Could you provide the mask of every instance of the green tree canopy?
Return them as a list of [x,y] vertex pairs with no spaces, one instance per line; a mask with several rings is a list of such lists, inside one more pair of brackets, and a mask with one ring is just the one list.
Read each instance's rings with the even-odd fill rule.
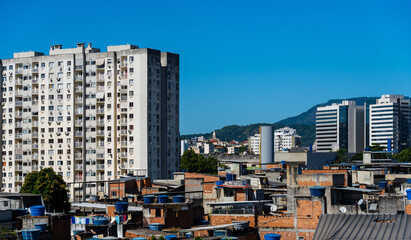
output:
[[395,155],[394,158],[398,159],[399,162],[411,162],[411,147],[407,148],[403,150],[398,154]]
[[38,172],[32,172],[28,174],[25,178],[24,184],[21,188],[20,193],[28,193],[39,194],[41,195],[49,212],[57,211],[55,212],[66,212],[70,210],[70,206],[68,200],[68,193],[67,186],[62,177],[54,172],[52,168],[46,168]]
[[348,154],[347,149],[343,148],[341,148],[337,151],[337,155],[336,158],[333,163],[338,163],[347,162],[348,160]]
[[202,155],[201,154],[197,154],[192,150],[188,150],[186,151],[185,151],[182,157],[180,162],[181,164],[181,169],[185,169],[189,172],[207,173],[212,174],[216,174],[217,172],[217,168],[218,162],[216,158],[210,157],[206,158]]

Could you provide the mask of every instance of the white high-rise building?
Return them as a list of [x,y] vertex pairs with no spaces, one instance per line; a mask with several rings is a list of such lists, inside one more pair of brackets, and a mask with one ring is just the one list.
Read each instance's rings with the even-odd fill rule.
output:
[[142,49],[132,45],[109,46],[106,52],[78,43],[76,48],[63,49],[61,45],[52,45],[48,56],[38,52],[23,52],[14,54],[14,58],[0,60],[0,67],[2,79],[2,153],[3,171],[2,190],[9,192],[18,192],[27,173],[50,167],[54,169],[69,184],[71,197],[84,199],[90,195],[99,195],[104,189],[103,181],[90,184],[85,182],[116,179],[120,176],[131,174],[156,178],[169,178],[179,167],[179,55],[151,49]]
[[281,128],[274,131],[274,151],[276,152],[283,151],[287,151],[294,147],[298,147],[300,145],[300,141],[301,137],[297,134],[295,129],[287,127],[283,127],[285,128]]
[[261,142],[260,138],[260,134],[255,134],[254,136],[250,136],[248,139],[248,147],[250,152],[254,154],[260,154],[260,142]]
[[340,104],[335,103],[331,105],[317,108],[316,117],[316,138],[317,152],[325,152],[336,151],[342,148],[347,149],[349,153],[359,153],[363,151],[364,145],[364,106],[355,105],[355,101],[344,101]]
[[404,95],[384,95],[374,104],[370,105],[369,110],[370,121],[369,132],[370,145],[379,144],[382,146],[387,147],[387,150],[396,151],[400,151],[411,146],[411,141],[410,137],[411,133],[410,124],[410,99],[404,99]]

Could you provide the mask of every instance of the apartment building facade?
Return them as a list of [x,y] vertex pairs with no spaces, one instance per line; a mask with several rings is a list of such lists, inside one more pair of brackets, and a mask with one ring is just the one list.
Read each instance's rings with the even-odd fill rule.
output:
[[325,152],[336,151],[342,148],[347,149],[349,153],[359,153],[363,151],[364,145],[364,106],[360,106],[356,105],[355,101],[344,101],[341,103],[335,103],[331,105],[317,108],[316,117],[316,152]]
[[287,151],[294,147],[298,147],[300,144],[301,137],[298,135],[295,129],[287,127],[283,127],[285,128],[281,128],[274,131],[274,151],[276,152],[283,151]]
[[399,152],[402,150],[411,146],[411,131],[410,114],[411,112],[409,99],[405,99],[403,95],[383,95],[376,103],[369,106],[369,137],[370,145],[378,144],[385,147],[389,151]]
[[253,154],[260,154],[260,144],[261,140],[260,138],[260,134],[255,134],[254,136],[250,136],[248,139],[248,144],[249,152]]
[[85,199],[90,195],[104,191],[101,181],[116,179],[120,176],[131,174],[155,178],[170,178],[179,167],[179,55],[151,49],[141,49],[133,45],[108,46],[107,52],[79,43],[76,48],[63,49],[61,45],[51,46],[48,56],[38,52],[29,52],[15,53],[14,58],[0,60],[0,65],[2,80],[2,126],[2,191],[18,192],[27,173],[49,167],[53,168],[69,184],[71,198]]

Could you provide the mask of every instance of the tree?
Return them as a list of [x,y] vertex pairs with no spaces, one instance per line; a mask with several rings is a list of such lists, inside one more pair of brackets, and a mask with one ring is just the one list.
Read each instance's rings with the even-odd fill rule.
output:
[[27,193],[40,194],[44,201],[45,205],[49,212],[66,212],[70,210],[70,205],[68,201],[68,193],[67,186],[62,177],[54,172],[52,168],[46,168],[38,172],[32,172],[27,175],[23,184],[20,191],[22,193]]
[[181,169],[185,169],[189,172],[207,173],[212,174],[216,174],[217,172],[217,167],[218,163],[216,158],[210,157],[206,158],[202,155],[201,154],[197,154],[192,150],[188,150],[186,151],[185,151],[182,157],[180,162],[181,164]]
[[398,154],[395,155],[394,158],[398,159],[399,162],[411,162],[411,147],[407,148],[403,150]]
[[339,163],[346,162],[348,160],[348,156],[347,149],[343,148],[341,148],[337,151],[337,155],[335,161],[332,163]]
[[370,146],[372,152],[381,151],[385,151],[385,147],[380,145],[381,144],[372,144],[374,145]]

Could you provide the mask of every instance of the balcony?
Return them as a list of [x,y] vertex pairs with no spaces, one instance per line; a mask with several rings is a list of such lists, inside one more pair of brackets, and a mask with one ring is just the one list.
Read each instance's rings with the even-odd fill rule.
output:
[[104,86],[98,86],[97,89],[98,92],[104,92],[105,90]]
[[97,166],[96,164],[96,169],[99,170],[104,170],[105,168],[104,164],[98,164]]
[[15,70],[15,74],[22,74],[23,70],[22,68],[19,68]]
[[22,150],[22,144],[16,144],[15,147],[16,150]]
[[97,81],[101,81],[104,82],[104,75],[97,75]]
[[16,101],[15,104],[16,107],[18,107],[22,106],[23,102],[21,101]]
[[121,125],[127,125],[128,123],[127,119],[122,119],[120,122]]
[[97,108],[96,110],[97,114],[104,114],[105,110],[104,108]]
[[127,152],[122,152],[119,154],[121,158],[126,158],[128,156]]
[[83,65],[76,65],[75,68],[75,70],[83,70]]
[[22,182],[23,181],[23,177],[21,176],[16,176],[15,179],[16,182]]
[[15,138],[19,138],[18,139],[22,138],[22,133],[16,133],[15,136]]
[[33,149],[38,149],[39,145],[38,143],[33,143],[32,146]]
[[15,160],[22,160],[22,155],[20,154],[16,154],[15,156]]
[[83,121],[81,120],[76,120],[75,122],[75,126],[80,126],[80,128],[83,124]]
[[[105,190],[104,187],[98,187],[98,192],[104,192]],[[104,179],[102,179],[103,181]],[[98,180],[100,180],[98,179]],[[98,177],[97,177],[98,178]],[[104,178],[104,177],[103,178]]]
[[120,92],[122,94],[127,94],[128,92],[128,90],[126,89],[121,89]]
[[[101,176],[97,176],[97,180],[103,181],[104,179],[105,181],[104,175],[99,175]],[[102,188],[104,189],[104,187]],[[100,188],[101,188],[101,187],[100,186]],[[104,191],[105,190],[103,190],[103,191]]]
[[[39,122],[37,121],[33,121],[32,123],[32,127],[38,127],[39,126]],[[38,137],[38,133],[37,131],[37,135]]]
[[104,159],[104,154],[96,154],[96,158],[99,159]]
[[77,181],[82,181],[83,180],[82,176],[76,176],[75,179]]
[[121,96],[120,99],[121,102],[127,102],[128,99],[127,96]]
[[76,87],[75,90],[75,92],[81,92],[79,93],[83,92],[83,88],[81,87]]
[[104,142],[101,142],[97,143],[97,148],[104,148],[105,146]]
[[104,136],[104,131],[100,130],[98,131],[97,132],[97,136]]
[[76,131],[75,133],[75,137],[79,137],[83,136],[83,131]]
[[75,112],[76,115],[80,115],[83,114],[83,109],[76,109]]
[[37,99],[36,101],[32,101],[32,105],[34,106],[38,106],[39,102]]
[[75,98],[75,103],[81,104],[82,102],[83,104],[83,98]]
[[37,66],[36,68],[32,68],[32,73],[38,73],[39,70]]
[[98,103],[105,103],[105,99],[103,98],[97,98],[96,101]]
[[75,142],[74,144],[75,148],[82,148],[83,146],[83,142]]
[[34,84],[38,84],[39,81],[38,78],[34,78],[33,80],[32,78],[32,83]]
[[32,171],[38,171],[38,165],[32,165]]
[[37,154],[33,154],[32,157],[33,160],[38,160],[39,155]]
[[127,147],[127,145],[128,145],[126,141],[122,141],[124,142],[121,142],[121,147]]
[[17,171],[21,171],[22,169],[22,165],[15,165],[15,170]]
[[22,122],[16,122],[15,124],[15,128],[22,128]]
[[21,118],[22,117],[22,113],[23,112],[19,111],[15,113],[15,117]]
[[76,164],[75,166],[75,170],[82,170],[83,168],[83,164]]
[[77,82],[78,81],[82,81],[83,77],[82,79],[82,76],[75,76],[75,81]]
[[17,97],[21,97],[23,93],[24,92],[19,90],[15,92],[15,96]]
[[120,133],[120,135],[127,135],[127,130],[121,130]]
[[15,82],[15,85],[22,85],[23,81],[20,77],[19,80],[18,78]]
[[105,125],[105,121],[103,120],[97,120],[96,124],[98,125],[96,126],[104,126]]
[[127,62],[123,62],[125,61],[121,62],[120,66],[123,67],[127,67],[128,63],[127,65]]

